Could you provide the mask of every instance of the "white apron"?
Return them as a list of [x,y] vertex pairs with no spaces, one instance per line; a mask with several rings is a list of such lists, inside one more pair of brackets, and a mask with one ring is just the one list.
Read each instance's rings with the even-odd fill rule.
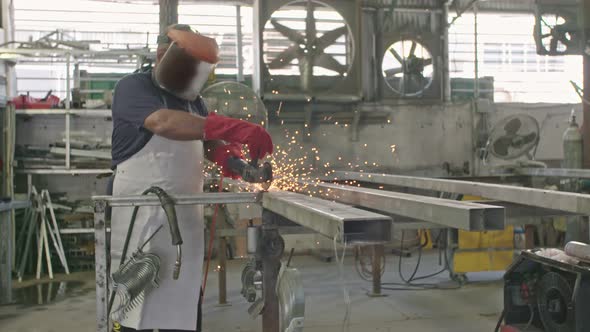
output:
[[[140,207],[137,216],[126,259],[163,223],[164,226],[145,248],[143,252],[157,254],[161,260],[159,275],[159,287],[149,292],[142,304],[130,311],[120,324],[127,327],[137,329],[166,329],[195,330],[197,323],[197,312],[202,275],[204,252],[204,223],[203,206],[176,206],[179,227],[183,239],[182,252],[182,264],[178,281],[172,279],[173,269],[176,258],[176,247],[172,245],[170,233],[165,213],[161,207]],[[144,148],[129,159],[118,165],[113,186],[113,196],[140,194],[150,186],[158,186],[173,195],[201,193],[203,188],[203,143],[199,141],[175,141],[154,135]],[[115,271],[118,267],[133,207],[112,208],[111,255],[111,271]]]

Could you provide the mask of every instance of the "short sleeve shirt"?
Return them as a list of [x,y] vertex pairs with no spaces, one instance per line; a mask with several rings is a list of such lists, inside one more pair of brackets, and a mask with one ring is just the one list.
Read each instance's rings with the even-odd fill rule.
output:
[[115,169],[117,165],[131,157],[142,149],[149,141],[154,134],[144,127],[144,121],[152,113],[163,108],[193,113],[202,116],[207,116],[206,107],[200,95],[195,101],[191,102],[181,99],[157,87],[152,80],[151,71],[150,72],[136,73],[126,76],[119,81],[115,88],[112,107],[113,130],[112,135],[112,168]]

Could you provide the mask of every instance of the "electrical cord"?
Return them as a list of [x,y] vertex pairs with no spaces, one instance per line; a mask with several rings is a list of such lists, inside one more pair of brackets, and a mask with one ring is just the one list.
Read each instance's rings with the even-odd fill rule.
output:
[[343,269],[344,261],[346,250],[347,245],[345,241],[343,243],[342,255],[340,257],[337,248],[337,240],[339,236],[338,234],[334,236],[333,242],[335,257],[338,268],[339,274],[339,278],[343,294],[345,306],[345,314],[342,325],[342,331],[348,331],[350,324],[351,306],[351,302],[349,293],[344,277],[344,273]]
[[500,328],[505,316],[505,310],[503,310],[498,321],[494,330],[494,332],[499,332]]
[[[418,254],[418,260],[410,278],[406,278],[403,274],[402,267],[402,256],[399,257],[398,266],[398,274],[403,283],[397,283],[393,282],[381,284],[385,286],[389,285],[394,286],[400,286],[398,287],[381,287],[385,290],[402,291],[433,290],[432,289],[446,290],[457,289],[461,288],[461,285],[446,287],[444,287],[434,283],[415,283],[415,281],[431,278],[441,274],[450,269],[448,257],[446,250],[446,246],[441,246],[441,238],[443,233],[442,230],[437,237],[436,241],[440,251],[442,247],[444,254],[444,267],[439,271],[429,274],[421,276],[416,276],[422,260],[423,248],[428,244],[428,235],[424,231],[425,237],[424,243],[419,244],[417,248]],[[400,251],[403,251],[404,233],[402,230],[402,238]],[[444,232],[446,236],[447,229]]]

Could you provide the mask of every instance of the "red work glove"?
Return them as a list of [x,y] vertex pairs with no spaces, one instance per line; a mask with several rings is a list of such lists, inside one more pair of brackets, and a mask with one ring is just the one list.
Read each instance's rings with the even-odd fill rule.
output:
[[232,157],[243,158],[242,151],[242,144],[231,143],[229,144],[221,145],[217,146],[213,152],[213,160],[217,165],[221,167],[222,173],[224,177],[235,179],[239,179],[240,175],[235,173],[231,171],[227,164],[228,160]]
[[212,113],[206,117],[205,130],[205,140],[223,140],[227,142],[245,144],[248,146],[251,159],[261,159],[267,155],[273,153],[273,145],[271,137],[268,133],[262,126],[245,121],[222,116]]

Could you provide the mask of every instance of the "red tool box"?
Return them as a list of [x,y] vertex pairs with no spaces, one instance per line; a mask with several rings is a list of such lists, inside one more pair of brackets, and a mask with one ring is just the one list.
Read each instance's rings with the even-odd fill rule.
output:
[[16,109],[47,109],[58,108],[60,104],[60,98],[52,94],[51,89],[44,98],[35,98],[28,95],[21,95],[12,99],[12,103],[14,104]]

